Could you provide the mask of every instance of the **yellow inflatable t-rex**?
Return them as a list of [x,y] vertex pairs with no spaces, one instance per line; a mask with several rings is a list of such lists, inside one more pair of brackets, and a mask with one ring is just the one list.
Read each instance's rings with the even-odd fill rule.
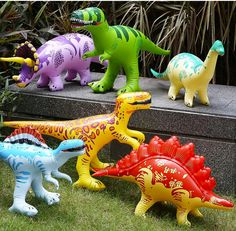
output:
[[136,150],[145,138],[144,134],[135,130],[128,129],[127,125],[131,116],[134,111],[142,109],[150,109],[151,95],[146,92],[136,92],[134,93],[126,93],[119,96],[116,101],[115,110],[109,114],[98,115],[84,118],[66,121],[19,121],[3,122],[3,126],[18,128],[21,127],[30,126],[38,130],[42,134],[43,134],[55,137],[61,140],[74,139],[81,139],[85,142],[86,148],[86,153],[78,158],[77,165],[76,167],[79,175],[79,180],[73,184],[76,187],[84,187],[93,190],[100,190],[105,188],[105,185],[100,181],[90,176],[90,163],[92,168],[101,169],[110,165],[108,164],[104,164],[98,160],[97,154],[102,147],[115,139],[122,143],[128,144],[134,149]]

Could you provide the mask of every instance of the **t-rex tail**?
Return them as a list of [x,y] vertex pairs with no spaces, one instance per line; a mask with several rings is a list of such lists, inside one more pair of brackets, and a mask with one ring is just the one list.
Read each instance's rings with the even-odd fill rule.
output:
[[163,80],[168,80],[168,77],[165,70],[163,73],[159,73],[155,71],[152,69],[150,69],[150,70],[155,77]]
[[2,126],[15,128],[26,127],[30,127],[34,129],[35,129],[42,134],[52,136],[61,140],[64,140],[69,138],[70,137],[65,137],[65,133],[64,132],[66,127],[66,123],[63,121],[5,121],[1,123]]
[[154,54],[161,55],[169,55],[171,51],[169,50],[165,50],[161,48],[155,44],[150,40],[146,37],[142,39],[144,40],[143,41],[141,46],[141,50],[147,51]]

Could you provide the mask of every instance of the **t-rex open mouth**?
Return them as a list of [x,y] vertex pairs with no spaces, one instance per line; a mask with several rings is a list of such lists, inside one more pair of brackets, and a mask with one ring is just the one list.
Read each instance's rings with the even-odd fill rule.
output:
[[136,101],[132,103],[129,104],[133,105],[137,105],[141,104],[144,105],[152,103],[151,102],[151,98],[149,98],[149,99],[141,101]]
[[80,146],[79,146],[75,148],[72,148],[64,150],[64,152],[69,152],[67,151],[71,152],[75,152],[80,151],[84,149],[85,149],[86,146],[84,145]]
[[94,21],[85,21],[80,19],[72,18],[70,19],[72,28],[80,27],[84,26],[93,25],[99,25],[99,23]]

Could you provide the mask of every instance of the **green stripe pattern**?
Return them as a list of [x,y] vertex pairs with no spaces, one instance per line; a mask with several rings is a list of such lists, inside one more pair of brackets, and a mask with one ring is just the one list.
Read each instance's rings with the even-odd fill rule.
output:
[[81,12],[80,10],[76,12],[76,18],[78,18],[82,20],[84,20],[84,16],[82,10]]
[[[105,16],[102,10],[98,8],[94,7],[89,7],[91,8],[87,8],[86,11],[87,13],[88,11],[89,17],[89,21],[94,20],[92,21],[100,22],[104,22],[105,20]],[[96,20],[95,18],[96,15]]]
[[101,11],[97,8],[88,8],[91,9],[91,10],[93,13],[94,14],[97,16],[97,20],[94,21],[99,22],[101,22]]
[[113,28],[115,30],[116,34],[119,39],[123,39],[123,37],[125,38],[127,42],[128,42],[131,35],[133,34],[136,38],[138,37],[142,37],[142,34],[138,31],[132,28],[125,26],[119,25],[118,26],[114,26],[110,27]]
[[125,27],[123,26],[117,26],[118,28],[118,30],[119,28],[125,37],[127,42],[129,41],[129,35]]
[[135,37],[138,37],[139,35],[136,30],[130,27],[127,27],[133,34]]
[[122,37],[121,33],[117,27],[118,26],[113,26],[112,28],[114,29],[118,38],[122,39]]
[[87,9],[84,11],[87,12],[89,16],[89,21],[92,21],[92,15],[91,10]]

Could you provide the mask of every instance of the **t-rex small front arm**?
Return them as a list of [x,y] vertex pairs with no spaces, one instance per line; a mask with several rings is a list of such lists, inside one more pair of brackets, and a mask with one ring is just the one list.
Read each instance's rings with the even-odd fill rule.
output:
[[136,130],[127,129],[126,133],[128,134],[126,135],[133,137],[137,139],[140,144],[142,144],[143,143],[145,139],[145,135],[143,133]]
[[100,63],[103,64],[104,61],[107,60],[111,59],[112,55],[107,53],[108,52],[104,52],[103,54],[99,56]]
[[95,49],[95,50],[87,52],[82,56],[82,59],[85,59],[94,57],[99,56],[99,60],[101,64],[106,60],[109,60],[110,59],[112,55],[107,53],[108,52],[101,53],[103,52],[100,52]]
[[120,143],[124,143],[129,145],[135,150],[137,150],[140,145],[139,141],[134,138],[130,137],[129,135],[124,133],[120,133],[121,136],[120,137],[118,140]]
[[96,57],[94,56],[98,56],[103,52],[99,52],[99,51],[95,49],[91,51],[89,51],[83,54],[82,58],[83,60],[89,58]]

